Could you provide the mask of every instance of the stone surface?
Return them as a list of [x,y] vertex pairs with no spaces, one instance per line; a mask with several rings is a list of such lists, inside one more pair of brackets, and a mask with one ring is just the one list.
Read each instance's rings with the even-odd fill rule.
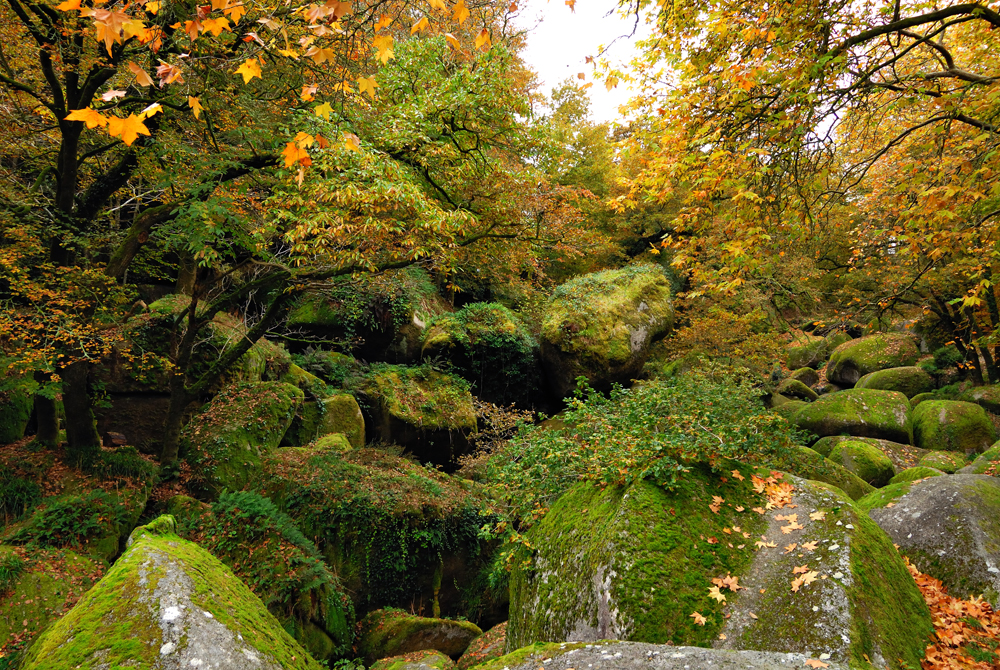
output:
[[319,401],[323,407],[320,418],[318,430],[318,435],[322,436],[337,433],[343,433],[354,448],[362,448],[366,442],[365,424],[363,415],[360,407],[353,395],[344,393],[323,398]]
[[811,387],[819,382],[819,375],[814,368],[805,367],[794,370],[790,375],[790,378],[800,381],[806,385]]
[[983,408],[979,405],[967,402],[943,400],[930,400],[920,403],[912,412],[913,430],[913,443],[919,447],[933,450],[956,451],[969,455],[980,453],[984,451],[997,440],[996,429]]
[[0,444],[13,442],[23,437],[26,428],[31,414],[34,400],[34,392],[38,385],[28,377],[14,380],[0,378],[0,386],[7,387],[0,390]]
[[456,664],[457,670],[467,670],[475,666],[503,656],[506,645],[506,638],[507,622],[503,622],[486,631],[483,635],[473,640]]
[[907,334],[893,333],[880,333],[840,344],[831,354],[826,371],[827,379],[836,384],[849,387],[854,385],[864,376],[872,372],[885,369],[913,365],[918,359],[920,354],[913,337]]
[[786,379],[778,386],[777,391],[781,395],[809,401],[818,399],[819,395],[803,382],[797,379]]
[[812,444],[811,448],[825,456],[829,455],[834,446],[840,442],[847,440],[864,442],[877,448],[891,460],[897,473],[917,465],[922,457],[929,451],[906,444],[874,438],[843,436],[837,435],[824,437]]
[[830,351],[829,342],[823,337],[807,334],[803,334],[796,337],[786,348],[786,364],[790,369],[813,368],[818,368],[826,361]]
[[799,410],[794,416],[794,421],[798,426],[819,436],[847,435],[883,439],[907,444],[911,442],[911,432],[910,407],[907,398],[901,393],[881,390],[853,389],[824,396]]
[[855,388],[863,388],[887,390],[900,392],[910,398],[920,394],[932,391],[935,387],[934,378],[921,368],[916,366],[903,366],[905,367],[890,368],[869,373],[860,378],[855,385]]
[[923,479],[931,477],[945,475],[946,473],[940,470],[931,467],[918,466],[906,469],[898,473],[890,480],[889,484],[895,484],[915,481],[919,479]]
[[540,339],[541,355],[550,387],[559,398],[570,395],[576,387],[576,377],[585,376],[592,387],[606,391],[615,383],[627,384],[640,373],[648,357],[650,344],[667,333],[673,324],[674,311],[669,280],[658,266],[636,265],[579,276],[558,287],[545,308]]
[[932,478],[917,482],[892,485],[900,488],[898,495],[871,508],[869,515],[892,539],[919,570],[941,580],[952,595],[962,598],[982,594],[996,607],[1000,590],[1000,480],[982,475],[952,475]]
[[238,668],[245,670],[320,670],[320,666],[286,633],[258,599],[226,567],[202,548],[175,536],[173,517],[165,516],[133,532],[126,552],[97,584],[81,598],[74,608],[38,638],[25,656],[23,670],[69,670],[81,667],[153,667],[169,670],[200,668],[207,670]]
[[877,488],[886,485],[895,473],[892,461],[876,447],[861,441],[851,440],[844,440],[835,445],[829,455],[829,459],[841,465],[864,481]]
[[432,650],[424,650],[400,655],[380,660],[370,666],[369,670],[446,670],[456,666],[453,660],[440,652]]
[[376,610],[368,614],[360,623],[356,648],[360,656],[370,663],[376,660],[422,650],[436,650],[451,658],[457,658],[465,652],[472,640],[482,635],[481,629],[471,622],[414,616],[397,610]]
[[958,471],[959,474],[989,474],[995,476],[1000,468],[1000,443],[996,443],[977,457],[971,464],[967,465]]
[[929,451],[920,459],[919,466],[923,467],[936,469],[948,474],[952,474],[968,465],[968,461],[964,453],[960,452],[936,451]]
[[993,414],[1000,414],[1000,385],[975,387],[966,391],[960,395],[959,399],[965,401],[977,403],[987,411]]
[[853,500],[860,499],[874,490],[873,486],[840,464],[824,457],[812,449],[798,446],[785,468],[791,473],[807,479],[823,482],[837,487],[847,494]]

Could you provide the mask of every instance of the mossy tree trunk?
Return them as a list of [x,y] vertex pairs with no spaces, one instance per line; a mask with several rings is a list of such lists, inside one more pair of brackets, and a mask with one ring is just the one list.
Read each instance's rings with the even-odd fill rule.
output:
[[[36,441],[46,446],[55,446],[58,442],[58,433],[59,427],[55,399],[44,396],[40,393],[36,393],[33,400],[34,410],[36,421]],[[50,375],[44,372],[36,371],[33,378],[42,386],[50,381]]]
[[92,409],[91,399],[87,389],[90,363],[86,361],[75,361],[60,371],[63,383],[63,400],[67,418],[67,451],[76,464],[81,463],[100,448],[101,442],[96,426],[96,422]]

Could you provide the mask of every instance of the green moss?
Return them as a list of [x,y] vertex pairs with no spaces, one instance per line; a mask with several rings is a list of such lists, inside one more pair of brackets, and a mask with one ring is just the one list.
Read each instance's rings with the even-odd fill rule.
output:
[[894,475],[894,468],[891,460],[877,448],[864,442],[848,440],[840,442],[834,446],[829,455],[830,460],[840,464],[863,480],[876,487],[885,486]]
[[337,452],[344,452],[351,451],[354,447],[343,433],[336,433],[322,436],[315,443],[315,447],[322,450]]
[[532,401],[541,388],[540,364],[538,360],[538,345],[521,321],[508,308],[496,303],[474,303],[454,313],[440,316],[430,322],[426,331],[421,353],[424,358],[446,357],[452,364],[456,372],[470,383],[475,394],[484,400],[503,405],[515,403],[526,405]]
[[919,404],[925,401],[939,399],[937,393],[933,392],[928,392],[926,393],[921,393],[914,396],[910,399],[911,406],[915,408]]
[[371,666],[369,670],[424,670],[428,669],[439,670],[447,670],[455,665],[448,656],[436,651],[423,650],[380,660]]
[[896,471],[903,470],[915,466],[928,451],[906,444],[873,438],[846,436],[826,436],[812,444],[811,448],[827,456],[838,443],[849,440],[865,443],[879,450],[890,459]]
[[450,430],[455,429],[474,430],[476,426],[475,412],[468,384],[459,377],[438,371],[428,366],[415,366],[376,365],[373,369],[364,387],[366,394],[377,400],[388,415],[405,423],[426,430]]
[[287,371],[277,380],[295,386],[303,391],[306,398],[315,399],[325,396],[329,393],[329,388],[325,382],[318,377],[308,372],[295,364],[289,364]]
[[196,545],[161,531],[173,525],[171,521],[137,530],[131,546],[97,585],[85,594],[73,609],[41,635],[25,656],[23,670],[68,670],[80,667],[91,667],[97,658],[109,668],[151,665],[159,661],[162,636],[158,615],[159,603],[149,598],[165,572],[165,565],[152,560],[153,556],[166,556],[194,582],[194,588],[189,595],[194,605],[212,614],[217,621],[242,636],[243,641],[266,658],[289,670],[319,670],[320,666],[289,636],[255,596],[217,559]]
[[912,431],[909,402],[903,394],[885,390],[853,389],[824,396],[796,413],[794,420],[797,425],[820,436],[847,434],[862,437],[880,438],[910,444]]
[[862,388],[888,390],[901,392],[909,398],[931,391],[935,388],[934,378],[918,366],[904,366],[871,372],[860,378],[854,388]]
[[368,662],[424,649],[434,649],[452,657],[458,657],[463,653],[472,639],[482,635],[482,631],[471,622],[414,616],[399,610],[378,610],[368,614],[360,623],[357,650]]
[[331,396],[321,399],[322,410],[319,425],[319,435],[325,435],[339,433],[344,434],[354,448],[362,448],[365,444],[366,439],[364,418],[357,400],[352,395],[344,393]]
[[970,389],[960,394],[957,399],[959,400],[977,403],[987,411],[993,414],[1000,414],[1000,385],[994,385],[992,386],[983,386]]
[[193,469],[192,485],[207,496],[217,496],[223,489],[241,490],[254,478],[259,470],[262,459],[278,447],[304,397],[303,392],[294,386],[278,382],[241,383],[226,389],[215,398],[185,426],[181,434],[181,454]]
[[845,468],[843,465],[823,457],[817,452],[805,447],[799,447],[791,456],[788,463],[783,466],[788,472],[810,480],[828,483],[840,489],[852,499],[857,500],[874,490],[873,486]]
[[958,452],[936,451],[931,451],[924,456],[918,464],[923,467],[936,469],[948,474],[953,474],[968,464],[965,454]]
[[1000,443],[996,443],[977,457],[970,466],[969,474],[990,474],[995,476],[998,471],[998,466],[1000,466]]
[[967,402],[944,400],[923,401],[913,412],[913,428],[914,442],[917,446],[928,449],[961,452],[967,455],[982,452],[997,440],[996,430],[984,409],[979,405]]
[[518,649],[491,661],[475,666],[475,670],[501,670],[532,661],[543,663],[548,659],[555,658],[573,650],[582,648],[587,645],[581,642],[571,643],[537,642]]
[[912,481],[901,481],[903,482],[894,483],[872,492],[855,502],[857,508],[865,512],[878,508],[884,507],[909,492]]
[[807,367],[796,369],[790,373],[789,378],[800,381],[810,387],[818,383],[819,379],[819,375],[814,369]]
[[834,383],[853,387],[864,375],[880,370],[914,365],[920,355],[913,338],[909,335],[897,333],[879,333],[870,336],[846,342],[837,347],[831,354],[827,367],[827,378]]
[[791,423],[798,411],[809,405],[805,401],[799,400],[786,400],[786,401],[774,407],[773,410],[778,414],[783,417]]
[[790,369],[811,368],[819,367],[829,357],[829,342],[823,337],[805,334],[800,334],[786,348],[786,364]]
[[917,466],[902,471],[897,474],[890,480],[889,484],[895,484],[909,482],[945,474],[946,473],[933,467]]
[[39,387],[30,377],[21,377],[16,379],[6,378],[0,378],[0,444],[6,444],[18,440],[23,436],[33,408],[35,390]]
[[790,378],[782,382],[777,389],[778,393],[786,396],[790,396],[806,400],[815,400],[820,396],[805,384],[799,380]]

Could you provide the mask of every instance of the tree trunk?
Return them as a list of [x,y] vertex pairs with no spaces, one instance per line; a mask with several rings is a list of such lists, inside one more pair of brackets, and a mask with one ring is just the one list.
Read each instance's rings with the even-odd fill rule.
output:
[[67,418],[66,426],[67,438],[67,451],[73,465],[83,464],[99,450],[101,442],[97,429],[87,385],[89,374],[89,363],[85,361],[78,361],[61,370],[60,375],[63,380],[63,400]]
[[192,255],[184,251],[179,252],[178,275],[176,286],[177,292],[189,296],[193,295],[197,277],[198,267],[196,262]]
[[167,468],[171,466],[177,461],[179,453],[179,437],[182,427],[183,416],[187,406],[196,398],[186,393],[184,379],[185,375],[181,372],[175,372],[171,379],[171,392],[167,415],[165,420],[161,451],[159,460],[162,468]]
[[[58,434],[59,426],[55,400],[36,393],[34,397],[34,410],[37,424],[36,441],[47,447],[55,447],[58,443]],[[44,384],[50,381],[50,374],[39,371],[35,371],[34,378],[40,384]]]

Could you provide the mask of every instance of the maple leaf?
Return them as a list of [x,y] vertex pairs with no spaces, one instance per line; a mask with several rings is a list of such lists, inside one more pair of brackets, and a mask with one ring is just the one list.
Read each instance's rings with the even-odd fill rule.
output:
[[314,108],[314,114],[318,117],[325,118],[323,119],[328,120],[333,111],[333,109],[329,102],[324,102],[324,103]]
[[709,597],[716,599],[718,602],[722,603],[726,602],[726,596],[720,592],[719,586],[714,586],[709,588]]
[[254,77],[261,78],[261,70],[259,62],[255,59],[248,59],[233,73],[242,75],[245,84],[248,84]]
[[803,663],[806,665],[813,668],[824,668],[829,667],[829,664],[823,662],[817,659],[808,659]]
[[158,113],[162,113],[163,109],[159,103],[152,103],[141,111],[138,117],[142,120],[149,118],[153,116]]
[[305,149],[300,147],[294,142],[288,142],[282,152],[282,155],[284,159],[284,167],[288,168],[308,157],[308,153]]
[[810,519],[816,521],[824,520],[826,515],[825,511],[820,510],[809,514]]
[[237,3],[227,6],[224,10],[224,14],[229,17],[233,24],[238,24],[247,11],[243,3]]
[[811,552],[815,551],[818,545],[818,541],[810,541],[812,542],[803,543],[801,546],[802,549],[806,551]]
[[717,538],[713,536],[714,537],[709,537],[706,541],[711,544],[717,544],[720,542]]
[[374,99],[376,94],[375,91],[377,84],[374,77],[359,77],[357,80],[359,93],[363,93],[367,92],[372,99]]
[[760,507],[756,507],[752,508],[752,511],[760,515],[764,515],[766,513],[764,509]]
[[315,140],[314,136],[304,132],[299,131],[293,140],[299,148],[306,148],[310,147],[314,144]]
[[390,25],[391,25],[394,19],[389,15],[383,14],[378,21],[374,24],[374,30],[377,32]]
[[797,543],[793,543],[788,545],[785,547],[785,552],[783,552],[787,554],[790,553],[796,549],[797,545]]
[[167,85],[173,83],[184,83],[181,69],[171,64],[165,62],[161,60],[160,64],[157,68],[157,75],[160,80],[160,87],[161,89]]
[[725,534],[732,534],[732,531],[727,527],[722,529]]
[[318,90],[318,85],[303,85],[302,90],[300,96],[301,100],[308,102],[314,100],[314,95]]
[[446,39],[452,47],[458,51],[462,51],[460,42],[455,36],[450,33],[446,33],[445,36]]
[[475,47],[478,49],[486,50],[490,48],[491,44],[491,40],[489,32],[486,28],[483,28],[477,36],[475,40]]
[[229,19],[224,17],[213,18],[205,19],[202,23],[202,30],[207,33],[217,37],[224,31],[231,31]]
[[135,75],[137,83],[141,86],[152,86],[154,82],[147,72],[141,67],[135,63],[130,61],[127,65],[128,69]]
[[808,585],[817,580],[818,576],[818,571],[811,571],[802,575],[804,585]]
[[110,136],[119,137],[128,147],[137,139],[138,135],[144,135],[149,136],[150,132],[141,119],[134,114],[130,114],[127,118],[122,118],[113,116],[108,118],[108,132]]
[[738,506],[734,509],[738,512],[742,512],[746,509],[742,506]]
[[80,8],[81,0],[66,0],[60,4],[55,6],[55,9],[62,11],[79,10]]
[[121,90],[110,90],[101,95],[101,99],[104,101],[110,101],[114,99],[124,97],[126,94],[126,92]]
[[394,40],[391,35],[384,35],[373,38],[372,44],[377,50],[379,60],[384,64],[394,57],[394,53],[393,46]]
[[199,119],[203,108],[198,97],[188,96],[188,104],[192,111],[196,119]]
[[745,477],[741,474],[739,470],[732,470],[731,475],[735,478],[740,481],[744,481]]
[[447,7],[442,0],[428,0],[429,5],[433,9],[438,9],[442,11],[446,11]]
[[429,25],[429,21],[426,16],[421,18],[411,26],[410,33],[412,35],[427,28]]
[[356,134],[343,132],[344,145],[347,150],[352,151],[360,152],[360,140]]
[[453,16],[454,21],[461,25],[470,17],[470,13],[463,0],[459,0],[454,7]]
[[698,612],[695,612],[688,616],[694,619],[694,620],[697,625],[704,626],[708,620]]
[[71,110],[71,113],[64,118],[64,120],[77,121],[81,121],[86,123],[86,127],[91,129],[100,126],[107,125],[108,119],[95,110],[88,107],[80,110]]
[[808,565],[804,565],[802,566],[797,566],[793,568],[793,574],[802,574],[808,572]]

